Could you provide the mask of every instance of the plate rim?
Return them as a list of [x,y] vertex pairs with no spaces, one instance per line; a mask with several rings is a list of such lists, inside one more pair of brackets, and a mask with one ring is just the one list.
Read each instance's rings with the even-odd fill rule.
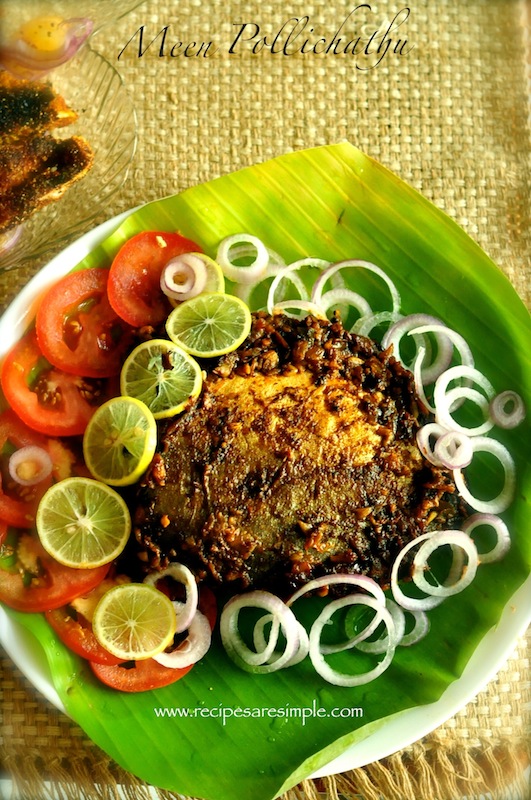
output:
[[[321,778],[362,767],[398,752],[429,734],[452,717],[472,700],[493,678],[510,656],[517,642],[531,623],[531,574],[508,600],[497,624],[488,630],[468,661],[461,675],[448,686],[437,701],[407,709],[374,732],[352,745],[348,745],[342,753],[308,775],[307,779]],[[4,356],[15,339],[21,335],[35,314],[36,297],[58,277],[76,266],[102,241],[110,235],[135,211],[146,203],[123,212],[88,230],[56,255],[38,271],[13,299],[0,318],[0,359]],[[27,662],[28,653],[32,648],[26,637],[38,641],[0,606],[0,644],[18,668],[38,691],[57,709],[68,716],[51,679],[45,654],[41,651],[45,668]],[[11,636],[15,632],[22,632],[24,647],[18,648]],[[496,654],[492,660],[486,659],[485,655],[491,648]],[[1,336],[6,326],[10,336]],[[303,762],[296,771],[305,767]]]

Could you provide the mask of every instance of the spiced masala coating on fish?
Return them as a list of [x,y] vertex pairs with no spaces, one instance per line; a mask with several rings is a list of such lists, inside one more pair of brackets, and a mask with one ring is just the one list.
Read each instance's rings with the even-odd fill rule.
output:
[[431,527],[444,527],[458,515],[455,489],[448,471],[440,470],[424,459],[416,444],[420,410],[411,373],[372,340],[348,333],[337,318],[330,322],[312,317],[301,320],[255,312],[250,336],[237,350],[210,363],[201,396],[183,414],[167,423],[161,432],[161,445],[137,493],[134,526],[140,557],[150,568],[161,569],[175,559],[188,565],[200,580],[242,588],[263,587],[283,595],[315,576],[340,572],[366,574],[387,587],[393,562],[402,546]]

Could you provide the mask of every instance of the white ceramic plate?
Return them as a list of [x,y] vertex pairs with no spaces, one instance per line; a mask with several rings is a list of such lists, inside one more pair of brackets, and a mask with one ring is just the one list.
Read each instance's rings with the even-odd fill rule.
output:
[[[517,640],[525,631],[531,620],[531,576],[508,601],[498,624],[488,632],[471,658],[460,678],[450,685],[437,702],[416,707],[404,712],[361,742],[346,749],[344,753],[316,772],[312,777],[323,777],[359,767],[381,759],[409,746],[441,725],[472,699],[494,676],[514,650]],[[26,286],[7,310],[0,321],[0,359],[21,335],[35,313],[35,301],[42,291],[77,264],[99,243],[112,233],[130,211],[106,222],[73,243],[46,265]],[[0,642],[14,662],[41,694],[60,710],[64,708],[56,692],[43,650],[33,636],[10,619],[0,607]]]

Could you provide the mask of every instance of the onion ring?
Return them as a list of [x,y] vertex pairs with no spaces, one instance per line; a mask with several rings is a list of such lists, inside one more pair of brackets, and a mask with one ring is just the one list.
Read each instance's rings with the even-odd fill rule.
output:
[[[491,401],[489,411],[492,421],[499,427],[506,429],[511,429],[517,427],[524,419],[526,415],[526,411],[524,402],[521,396],[512,390],[507,390],[495,396]],[[509,405],[510,411],[506,410]]]
[[[388,610],[380,605],[374,598],[359,594],[355,594],[331,601],[322,611],[311,627],[309,639],[310,644],[309,655],[316,672],[328,682],[334,685],[349,687],[367,684],[381,675],[389,667],[395,652],[395,632],[393,620]],[[336,611],[349,605],[362,604],[377,610],[389,633],[387,648],[384,657],[377,666],[365,673],[350,675],[335,670],[326,662],[320,641],[322,631]]]
[[[330,262],[317,258],[309,257],[298,260],[287,265],[280,270],[274,278],[269,290],[266,304],[268,313],[272,314],[277,304],[275,298],[275,294],[279,285],[284,278],[304,267],[317,268],[324,271],[328,266]],[[314,305],[319,306],[314,299],[310,297],[305,288],[303,295],[299,288],[300,300],[310,300]]]
[[386,284],[390,292],[392,299],[392,310],[395,314],[399,312],[401,302],[399,293],[394,283],[384,271],[376,265],[367,261],[356,259],[351,259],[331,264],[323,271],[314,284],[311,297],[312,301],[319,305],[321,301],[323,290],[326,283],[334,274],[343,269],[348,268],[362,268],[372,272],[379,276]]
[[471,493],[466,485],[462,472],[458,469],[453,471],[454,481],[459,492],[464,501],[476,511],[486,513],[499,514],[506,510],[510,505],[514,497],[516,485],[516,469],[513,459],[506,447],[496,440],[483,436],[478,436],[473,439],[474,452],[487,452],[497,457],[503,468],[505,476],[503,487],[497,496],[491,500],[485,501],[478,499]]
[[207,271],[204,262],[199,256],[192,253],[184,253],[169,261],[162,271],[160,281],[161,290],[169,297],[175,300],[183,301],[196,296],[202,292],[206,284],[207,278]]
[[[228,279],[241,283],[251,283],[264,273],[269,263],[269,253],[263,242],[257,237],[250,234],[241,233],[226,237],[219,245],[215,259]],[[233,262],[237,259],[248,255],[255,258],[249,265],[239,266]],[[237,246],[236,254],[231,257],[230,251]]]
[[[472,582],[475,576],[479,562],[477,550],[471,538],[461,531],[457,530],[447,530],[433,533],[424,541],[413,559],[412,579],[416,586],[429,595],[444,598],[461,592]],[[456,577],[451,584],[447,582],[441,585],[431,585],[424,577],[424,572],[427,567],[429,556],[439,547],[450,544],[455,545],[465,551],[468,557],[468,565],[461,570],[461,575]]]
[[10,457],[8,463],[8,469],[10,476],[17,484],[28,487],[36,484],[48,477],[51,473],[53,468],[52,460],[47,450],[43,448],[33,445],[29,445],[18,449]]
[[[235,596],[228,601],[220,615],[220,631],[222,642],[229,657],[244,670],[262,674],[276,671],[287,665],[299,653],[300,635],[299,624],[292,610],[276,596],[263,590],[256,590],[247,594]],[[238,630],[238,615],[243,608],[254,608],[263,609],[273,616],[272,628],[267,646],[259,652],[253,652],[244,642]],[[286,641],[284,652],[273,661],[269,661],[275,651],[280,627],[283,631]]]
[[[393,356],[406,367],[411,368],[411,365],[406,364],[400,354],[400,342],[405,334],[412,335],[417,338],[424,333],[433,332],[436,337],[438,350],[436,359],[422,370],[422,381],[424,385],[434,382],[438,376],[448,368],[451,362],[453,348],[449,334],[450,330],[438,319],[426,314],[413,314],[402,318],[389,328],[382,340],[383,350],[393,346]],[[416,355],[411,363],[415,363]]]
[[175,669],[181,669],[197,663],[209,650],[211,642],[211,630],[209,622],[206,616],[197,610],[188,628],[188,635],[184,642],[180,643],[176,649],[170,652],[162,652],[152,658],[163,666]]
[[511,542],[509,531],[507,526],[503,520],[494,514],[480,513],[476,513],[467,518],[462,527],[463,532],[469,535],[478,527],[483,526],[488,526],[493,528],[497,537],[496,545],[489,551],[485,553],[479,553],[479,557],[482,564],[495,562],[503,558],[510,548]]
[[[470,436],[479,436],[491,429],[493,425],[492,421],[488,418],[479,426],[468,428],[456,423],[451,414],[457,401],[461,399],[470,399],[485,412],[488,408],[488,404],[495,393],[491,383],[480,371],[467,365],[458,365],[447,370],[437,379],[434,389],[434,403],[436,411],[436,421],[449,430],[455,430]],[[464,386],[448,390],[448,385],[452,380],[466,378],[480,386],[485,393],[485,397],[475,390]]]
[[153,572],[146,575],[143,582],[150,585],[155,586],[157,582],[165,577],[170,577],[180,584],[184,585],[186,592],[186,601],[184,604],[178,601],[172,601],[177,615],[177,623],[176,632],[180,633],[188,629],[197,611],[198,599],[198,590],[196,581],[194,576],[190,569],[181,563],[173,562],[167,568],[160,572]]

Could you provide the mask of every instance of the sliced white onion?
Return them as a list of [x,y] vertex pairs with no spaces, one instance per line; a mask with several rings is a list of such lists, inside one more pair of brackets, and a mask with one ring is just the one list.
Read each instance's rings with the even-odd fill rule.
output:
[[[264,632],[267,625],[271,624],[276,626],[276,630],[273,635],[278,636],[278,619],[270,615],[265,615],[257,621],[253,630],[253,643],[257,652],[265,651],[268,645]],[[284,664],[284,668],[292,666],[299,663],[307,657],[309,650],[309,636],[302,624],[298,620],[299,632],[299,644],[298,649],[291,659]],[[281,654],[276,650],[268,660],[268,664],[277,660]]]
[[[362,644],[374,633],[381,623],[382,619],[377,610],[370,621],[358,632],[341,642],[328,644],[321,644],[321,652],[325,655],[340,652],[351,649],[355,646],[363,650]],[[370,652],[385,652],[385,647],[381,650],[375,649]],[[386,608],[385,604],[379,604],[379,608]],[[374,643],[367,643],[370,648]]]
[[[388,610],[372,597],[360,594],[355,594],[331,601],[323,610],[312,625],[309,638],[310,644],[309,655],[313,665],[318,674],[331,684],[346,687],[364,685],[376,679],[387,669],[393,658],[395,650],[395,632],[393,620]],[[357,604],[365,605],[377,611],[389,634],[386,652],[384,657],[376,667],[364,673],[358,674],[347,674],[334,669],[330,665],[325,659],[320,640],[323,630],[335,612],[347,606]]]
[[[450,430],[455,430],[470,436],[479,436],[491,429],[493,425],[491,420],[487,419],[481,424],[475,427],[465,427],[456,422],[452,416],[452,412],[460,399],[468,399],[477,404],[484,413],[488,408],[488,403],[495,393],[490,381],[478,370],[467,365],[458,365],[447,370],[437,379],[434,389],[434,404],[436,411],[436,421]],[[464,386],[448,390],[449,382],[462,378],[467,379],[480,386],[485,393],[486,397],[470,387]]]
[[[411,329],[408,335],[416,336],[431,333],[435,334],[441,350],[439,356],[433,364],[426,368],[424,375],[424,382],[429,383],[435,381],[448,367],[451,361],[452,354],[453,350],[452,345],[456,347],[461,360],[461,364],[470,367],[474,367],[474,357],[467,342],[460,334],[444,325],[442,322],[434,323],[422,324],[418,327]],[[448,346],[448,339],[450,343]]]
[[435,414],[435,408],[428,399],[424,387],[424,382],[422,370],[422,367],[426,353],[426,348],[419,345],[413,365],[413,372],[416,392],[419,399],[427,411],[429,411],[433,414]]
[[526,415],[526,411],[524,402],[521,396],[512,390],[507,390],[495,396],[491,401],[489,411],[492,421],[498,426],[504,429],[511,429],[518,426],[524,419]]
[[393,312],[380,312],[374,313],[371,311],[357,320],[356,321],[351,328],[351,332],[361,336],[369,336],[373,329],[379,325],[386,322],[393,324],[402,318],[400,314]]
[[435,596],[432,594],[422,598],[418,598],[410,597],[404,594],[399,584],[399,580],[398,576],[400,568],[405,557],[413,548],[420,546],[434,535],[433,533],[425,533],[410,541],[399,553],[392,567],[390,584],[394,600],[403,608],[409,611],[427,611],[441,604],[444,598]]
[[386,284],[391,294],[392,300],[392,310],[395,314],[399,312],[401,302],[399,293],[394,283],[382,269],[373,263],[357,259],[351,259],[332,264],[327,267],[318,278],[314,284],[311,298],[313,302],[320,304],[325,284],[334,275],[341,270],[349,268],[362,268],[372,272],[379,276]]
[[[261,590],[256,590],[244,595],[235,596],[228,601],[220,615],[220,634],[225,649],[230,658],[244,670],[262,674],[276,671],[287,665],[299,653],[300,635],[300,626],[292,610],[279,598],[268,592]],[[269,639],[265,648],[258,652],[252,651],[244,642],[238,630],[238,619],[240,611],[245,608],[261,609],[269,613],[273,618]],[[280,627],[285,637],[285,649],[274,661],[270,660],[276,648]]]
[[186,591],[186,600],[184,604],[178,601],[173,601],[173,605],[177,616],[177,625],[176,632],[179,633],[186,631],[189,627],[197,611],[198,599],[198,590],[196,581],[194,576],[188,567],[180,563],[174,562],[161,572],[153,572],[148,574],[144,579],[144,583],[155,586],[157,582],[166,577],[169,577],[184,586]]
[[[286,316],[299,319],[304,319],[307,315],[311,315],[320,319],[327,320],[326,314],[321,306],[317,306],[310,301],[302,300],[286,300],[275,304],[271,311],[272,314],[282,311]],[[301,312],[297,314],[291,312],[295,311]]]
[[363,575],[358,575],[346,573],[339,573],[332,575],[322,576],[309,581],[301,587],[286,601],[286,605],[290,607],[301,597],[306,594],[332,585],[341,584],[361,588],[372,594],[379,604],[385,606],[386,599],[382,588],[370,577]]
[[175,669],[187,667],[198,662],[209,650],[211,643],[211,628],[207,617],[197,610],[188,628],[188,636],[176,649],[171,652],[163,652],[153,657],[153,659],[163,666]]
[[434,455],[443,466],[448,469],[461,469],[467,466],[471,463],[473,455],[473,447],[471,439],[466,435],[457,431],[449,431],[442,434],[437,440],[434,446]]
[[419,641],[426,636],[430,628],[430,623],[427,614],[422,610],[414,610],[412,611],[407,611],[414,617],[414,626],[411,631],[403,635],[398,644],[407,647],[417,643]]
[[173,299],[183,301],[196,296],[204,290],[207,280],[207,271],[203,260],[197,255],[190,253],[184,253],[169,261],[161,273],[160,284],[162,292]]
[[[391,615],[394,625],[394,642],[395,646],[402,643],[405,631],[405,614],[403,609],[391,599],[387,598],[385,606]],[[388,628],[376,641],[359,641],[355,646],[363,652],[377,654],[381,654],[387,651],[389,644],[390,634]]]
[[319,305],[326,313],[330,309],[345,304],[353,307],[363,316],[370,314],[371,310],[370,306],[366,300],[359,294],[347,288],[335,288],[322,295]]
[[[412,579],[416,586],[430,596],[445,598],[463,591],[474,580],[479,562],[477,549],[471,538],[461,531],[457,530],[448,530],[444,531],[438,531],[430,535],[421,545],[413,560]],[[446,545],[451,545],[462,549],[468,557],[468,563],[461,571],[460,575],[455,577],[451,582],[447,580],[442,584],[434,585],[428,582],[424,576],[425,569],[429,569],[428,562],[430,557],[436,549]]]
[[[287,265],[274,252],[268,249],[270,261],[265,271],[253,281],[248,283],[237,283],[234,287],[234,293],[241,299],[248,304],[250,304],[251,295],[258,286],[267,280],[275,277],[281,269]],[[295,272],[287,276],[288,281],[293,283],[300,297],[304,297],[308,298],[308,293],[301,279]],[[282,295],[279,299],[285,299]]]
[[507,526],[501,518],[493,514],[481,513],[476,513],[467,518],[462,527],[463,532],[471,536],[472,532],[478,527],[485,526],[493,528],[497,538],[497,542],[491,550],[484,553],[479,553],[479,557],[482,564],[487,563],[491,563],[502,559],[510,548],[511,543],[510,534]]
[[461,470],[454,470],[453,475],[456,486],[463,500],[476,511],[484,513],[499,514],[505,511],[510,505],[514,497],[516,484],[516,470],[514,460],[506,447],[496,440],[483,436],[477,436],[472,440],[474,452],[487,452],[497,457],[504,470],[504,484],[498,495],[491,500],[485,501],[477,498],[469,491]]
[[47,450],[38,446],[30,445],[17,450],[9,457],[8,467],[9,473],[12,479],[18,484],[24,486],[32,486],[40,482],[46,478],[51,474],[53,467],[52,460]]
[[438,376],[450,366],[453,350],[452,342],[449,335],[450,331],[439,319],[426,314],[414,314],[401,318],[387,331],[382,340],[382,347],[386,349],[391,346],[393,347],[393,356],[409,369],[415,362],[414,358],[410,365],[405,362],[400,352],[400,343],[404,335],[413,335],[417,340],[417,348],[427,341],[423,338],[419,338],[422,334],[430,332],[434,333],[437,343],[437,354],[435,360],[421,369],[422,383],[426,385],[434,382]]
[[[282,281],[288,277],[292,277],[293,273],[305,268],[316,268],[323,271],[330,263],[322,259],[309,257],[298,260],[287,265],[280,270],[274,278],[269,288],[267,300],[267,309],[269,314],[273,313],[273,309],[277,306],[277,302],[276,293]],[[298,289],[300,297],[296,299],[305,301],[310,299],[313,304],[319,306],[308,294],[303,284],[303,292],[301,292],[301,282]]]
[[[226,237],[220,244],[217,251],[216,260],[227,278],[238,283],[251,283],[264,273],[269,263],[269,253],[264,243],[258,237],[248,234],[242,233]],[[240,266],[234,262],[245,256],[253,259],[249,265]]]
[[432,422],[424,425],[418,430],[416,437],[417,444],[422,455],[435,466],[442,467],[443,463],[437,456],[435,452],[435,446],[431,447],[430,438],[435,436],[436,440],[448,433],[448,430],[441,425]]

